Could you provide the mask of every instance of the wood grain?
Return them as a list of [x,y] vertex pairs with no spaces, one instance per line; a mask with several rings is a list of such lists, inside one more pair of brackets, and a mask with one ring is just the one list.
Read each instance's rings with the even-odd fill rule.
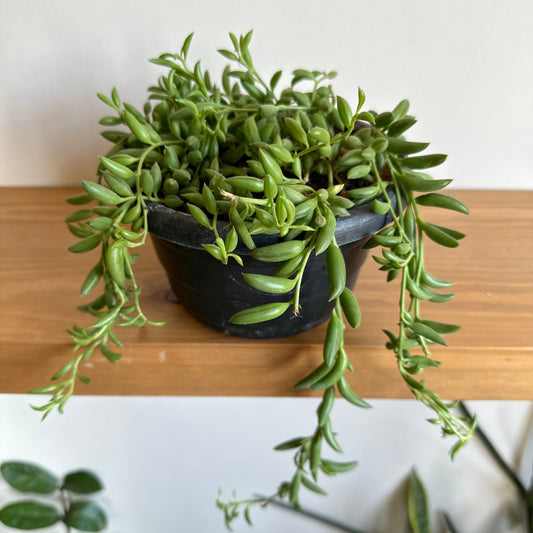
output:
[[[483,399],[533,399],[533,343],[530,338],[533,322],[533,191],[452,191],[472,209],[468,216],[429,207],[424,210],[426,220],[460,230],[468,235],[459,248],[451,250],[428,244],[426,250],[428,268],[439,277],[455,281],[456,298],[447,304],[427,304],[423,309],[427,318],[461,324],[464,329],[448,338],[449,348],[434,348],[434,356],[442,362],[441,369],[425,371],[426,382],[446,398]],[[295,391],[293,384],[320,362],[325,325],[288,339],[253,341],[224,336],[194,321],[179,304],[169,302],[167,280],[149,243],[136,266],[137,278],[144,290],[142,300],[145,312],[152,320],[167,320],[165,328],[126,329],[121,336],[126,345],[123,359],[114,366],[98,354],[86,363],[85,373],[94,380],[90,386],[78,385],[78,394],[133,395],[186,395],[307,396],[310,391]],[[88,269],[94,264],[98,251],[76,256],[66,250],[74,241],[62,220],[73,210],[63,199],[80,191],[72,188],[0,188],[0,230],[2,250],[0,264],[0,393],[21,393],[46,384],[49,377],[70,359],[72,347],[65,329],[86,319],[74,309],[85,301],[79,297],[79,289]],[[361,397],[404,398],[411,397],[397,373],[394,357],[384,348],[385,338],[381,329],[394,329],[398,307],[397,282],[387,284],[372,259],[365,262],[355,289],[364,315],[361,330],[347,332],[346,346],[356,371],[349,378]]]

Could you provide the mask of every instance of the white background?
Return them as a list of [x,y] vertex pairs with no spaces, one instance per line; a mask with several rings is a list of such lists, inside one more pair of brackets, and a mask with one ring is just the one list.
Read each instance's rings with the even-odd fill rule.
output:
[[[0,0],[0,186],[75,185],[94,174],[96,158],[107,150],[96,121],[108,111],[95,95],[116,86],[123,99],[141,107],[148,87],[161,71],[146,59],[177,49],[189,31],[196,32],[190,57],[218,73],[226,62],[214,50],[229,46],[228,30],[238,34],[254,29],[252,49],[257,67],[269,77],[276,69],[313,68],[339,71],[334,89],[355,104],[357,85],[365,90],[370,109],[388,110],[405,97],[419,121],[411,139],[432,142],[432,150],[450,154],[447,163],[437,170],[436,177],[452,177],[456,188],[532,189],[533,183],[533,4],[530,0],[426,2],[422,0],[394,1],[203,1],[163,0],[141,1]],[[64,416],[53,417],[42,424],[28,406],[27,396],[0,396],[0,461],[19,458],[41,462],[58,473],[82,467],[95,468],[108,487],[99,500],[109,513],[112,533],[223,532],[222,518],[213,504],[219,486],[229,498],[234,487],[240,496],[271,492],[290,472],[289,455],[270,451],[280,440],[313,431],[315,400],[198,398],[73,398]],[[478,533],[522,531],[508,505],[516,495],[476,442],[467,448],[452,465],[447,456],[449,441],[441,440],[437,429],[423,420],[429,415],[422,406],[410,401],[377,401],[373,410],[360,412],[340,403],[333,416],[348,458],[361,460],[358,470],[326,484],[330,498],[308,497],[303,503],[369,532],[393,533],[405,531],[404,480],[414,465],[429,488],[433,510],[444,508],[454,517],[461,532]],[[531,417],[530,404],[523,402],[476,402],[473,406],[510,461],[517,465]],[[254,512],[255,531],[333,531],[275,509]],[[521,467],[525,482],[530,480],[531,459]],[[14,496],[0,484],[0,504]],[[249,526],[239,523],[235,531],[247,531]]]

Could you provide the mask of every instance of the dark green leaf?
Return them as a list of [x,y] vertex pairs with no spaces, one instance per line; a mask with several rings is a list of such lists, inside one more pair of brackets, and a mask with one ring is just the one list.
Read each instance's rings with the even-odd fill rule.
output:
[[297,448],[301,446],[305,441],[306,439],[303,437],[300,437],[292,439],[285,441],[279,444],[274,447],[274,450],[279,451],[283,451]]
[[421,228],[428,237],[435,242],[443,246],[453,248],[457,247],[459,244],[457,240],[446,232],[442,231],[439,227],[433,224],[428,223],[424,223],[420,225]]
[[64,518],[64,521],[67,526],[83,531],[90,532],[98,532],[103,530],[107,524],[107,519],[105,513],[99,506],[92,502],[88,501],[73,501]]
[[0,521],[5,525],[9,527],[21,530],[33,530],[52,526],[61,519],[60,513],[55,507],[35,501],[22,501],[3,507],[0,511]]
[[235,314],[228,320],[234,324],[239,324],[246,325],[268,321],[276,318],[282,315],[290,307],[290,302],[274,302],[246,309]]
[[80,471],[71,472],[66,475],[63,482],[62,488],[76,494],[88,494],[97,492],[103,489],[102,481],[92,472],[85,470],[78,470]]
[[355,296],[349,288],[345,287],[340,296],[340,303],[344,314],[349,325],[353,328],[358,328],[361,323],[361,314],[360,310],[359,305]]
[[78,222],[84,220],[86,220],[94,215],[94,211],[85,209],[84,210],[80,210],[72,213],[65,218],[65,222],[67,223]]
[[107,188],[99,184],[90,181],[84,180],[83,185],[86,191],[95,199],[105,204],[117,205],[125,200],[119,196],[119,195]]
[[100,233],[96,233],[85,238],[79,241],[68,248],[69,251],[73,253],[84,253],[94,249],[101,243],[102,237]]
[[329,366],[331,366],[343,339],[344,326],[341,320],[337,315],[335,311],[332,311],[331,317],[329,321],[323,347],[323,356],[325,363]]
[[102,344],[100,348],[102,352],[103,355],[112,363],[114,363],[119,360],[122,356],[122,355],[113,351],[107,346],[103,344]]
[[104,178],[107,183],[111,189],[121,197],[129,197],[133,196],[133,192],[127,181],[121,178],[119,178],[109,173],[105,173]]
[[125,268],[122,241],[115,241],[107,250],[105,256],[105,262],[109,273],[114,281],[121,287],[125,287]]
[[469,214],[469,210],[463,203],[456,199],[452,197],[438,193],[429,193],[416,198],[416,202],[420,205],[438,207],[442,208],[456,211],[465,214]]
[[[415,142],[410,142],[398,139],[393,138],[389,138],[388,152],[399,155],[408,155],[420,152],[427,148],[429,145],[429,143]],[[403,164],[406,160],[401,160]]]
[[446,346],[446,343],[441,335],[425,323],[419,322],[414,322],[408,326],[414,331],[414,332],[431,341],[442,345]]
[[103,166],[118,177],[124,179],[129,179],[135,177],[135,173],[129,168],[111,159],[104,157],[100,157],[100,160]]
[[296,240],[292,241],[286,241],[275,244],[257,248],[250,253],[256,259],[266,262],[279,262],[294,258],[300,254],[305,249],[305,244],[303,241]]
[[325,467],[324,470],[326,469],[334,474],[347,472],[354,469],[358,463],[357,461],[343,462],[339,462],[330,460],[322,459],[321,466]]
[[51,493],[56,489],[58,480],[53,474],[41,467],[32,463],[15,461],[1,463],[0,472],[7,483],[20,492],[29,492],[43,494],[47,494]]
[[294,289],[296,283],[296,279],[288,279],[280,277],[269,276],[265,275],[248,273],[243,273],[243,277],[247,284],[260,291],[273,294],[284,294]]
[[98,284],[103,274],[103,267],[101,262],[98,262],[90,271],[87,276],[82,285],[81,291],[81,295],[85,296],[91,292]]
[[195,205],[187,202],[187,207],[192,216],[195,218],[198,223],[205,227],[211,229],[211,224],[205,212]]
[[409,157],[401,160],[401,164],[406,167],[413,169],[424,169],[431,168],[437,166],[441,164],[447,159],[447,155],[443,154],[429,154],[429,155]]
[[83,205],[91,202],[93,199],[90,195],[86,194],[79,194],[81,195],[77,195],[69,197],[66,200],[69,204],[74,205]]
[[403,185],[410,190],[424,192],[430,192],[442,189],[451,183],[453,181],[450,179],[440,179],[442,180],[426,179],[418,175],[409,173],[399,176],[399,179],[402,184]]
[[331,244],[335,233],[336,227],[336,220],[334,215],[330,208],[325,208],[325,224],[319,228],[315,246],[315,254],[318,255],[326,251]]
[[363,408],[369,408],[372,406],[361,398],[353,391],[345,377],[341,377],[337,383],[337,387],[341,395],[348,401],[354,405]]
[[326,260],[329,284],[330,286],[329,302],[341,295],[346,285],[346,270],[344,258],[339,248],[335,243],[331,243],[327,249],[326,256]]

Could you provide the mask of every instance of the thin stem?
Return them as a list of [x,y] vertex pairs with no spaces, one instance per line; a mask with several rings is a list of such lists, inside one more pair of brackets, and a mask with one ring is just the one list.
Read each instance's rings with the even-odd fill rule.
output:
[[281,501],[277,500],[271,500],[269,503],[284,509],[303,515],[347,533],[369,533],[362,530],[354,528],[338,521],[304,508],[296,508]]
[[[496,449],[489,438],[478,424],[475,430],[475,432],[492,457],[503,472],[515,486],[524,502],[527,504],[528,495],[528,491],[512,469],[502,457]],[[470,419],[474,419],[466,406],[463,402],[459,402],[459,407],[463,414]]]

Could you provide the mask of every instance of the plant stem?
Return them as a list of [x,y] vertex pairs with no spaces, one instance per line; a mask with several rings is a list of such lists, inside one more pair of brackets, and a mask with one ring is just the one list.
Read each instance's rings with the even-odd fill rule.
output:
[[369,533],[362,530],[353,528],[345,524],[330,518],[304,508],[296,508],[281,501],[277,500],[271,500],[270,503],[281,508],[303,515],[345,532],[348,533]]
[[[529,492],[513,470],[496,449],[489,438],[479,425],[477,424],[475,432],[489,453],[505,475],[515,486],[519,493],[525,508],[526,528],[527,533],[533,533],[533,498]],[[459,408],[466,417],[472,419],[472,416],[465,404],[459,401]]]
[[[476,427],[475,432],[478,436],[492,457],[504,473],[510,480],[514,484],[523,500],[526,501],[527,497],[527,490],[510,466],[509,466],[496,449],[489,438],[478,424]],[[472,415],[466,406],[463,402],[459,402],[459,408],[466,417],[473,419]]]

